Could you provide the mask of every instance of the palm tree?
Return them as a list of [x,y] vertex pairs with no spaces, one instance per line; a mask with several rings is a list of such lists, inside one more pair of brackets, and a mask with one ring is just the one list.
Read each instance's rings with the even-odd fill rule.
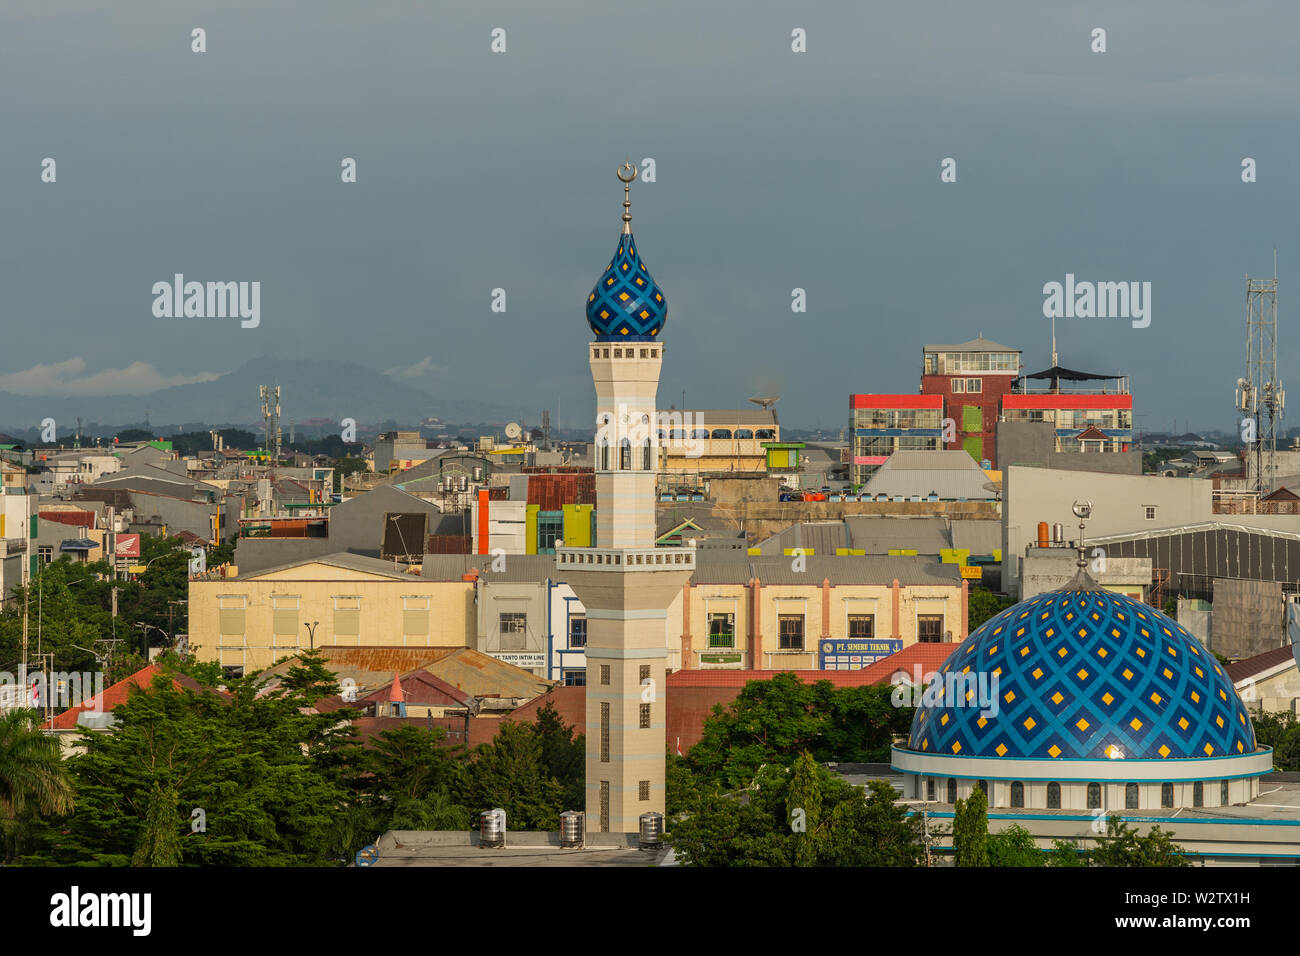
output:
[[14,709],[0,715],[0,820],[12,821],[31,812],[60,815],[70,813],[73,808],[73,790],[63,764],[59,739],[41,732],[37,712],[26,709]]

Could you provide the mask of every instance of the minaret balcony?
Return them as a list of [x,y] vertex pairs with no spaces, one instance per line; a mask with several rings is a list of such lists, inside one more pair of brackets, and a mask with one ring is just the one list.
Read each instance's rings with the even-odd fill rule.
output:
[[696,554],[694,547],[606,548],[595,547],[591,548],[556,548],[557,569],[571,569],[632,572],[652,570],[694,571]]

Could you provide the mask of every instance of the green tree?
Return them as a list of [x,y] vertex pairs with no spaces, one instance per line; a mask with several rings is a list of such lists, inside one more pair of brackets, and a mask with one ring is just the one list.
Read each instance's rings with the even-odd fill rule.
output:
[[749,682],[727,708],[717,705],[703,727],[701,739],[686,756],[692,772],[725,792],[749,785],[760,766],[771,764],[790,766],[801,752],[808,751],[816,762],[832,760],[862,762],[886,759],[894,737],[909,732],[913,710],[892,706],[890,687],[864,687],[837,689],[828,681],[806,684],[794,673],[779,673],[769,680]]
[[953,826],[954,863],[959,867],[986,867],[990,865],[988,842],[987,800],[982,788],[976,787],[968,798],[956,801]]
[[685,758],[669,751],[666,755],[666,801],[665,814],[669,821],[681,815],[693,812],[698,806],[702,797],[700,780],[691,771]]
[[143,826],[132,861],[132,866],[177,866],[182,858],[180,832],[183,822],[177,807],[178,795],[173,787],[155,782],[150,796]]
[[14,709],[0,714],[0,825],[4,828],[6,840],[6,859],[11,861],[23,842],[33,823],[41,815],[61,815],[72,811],[75,795],[61,758],[59,740],[41,732],[38,712],[25,709]]
[[531,727],[540,745],[542,766],[546,774],[555,779],[561,786],[561,809],[577,809],[585,806],[585,739],[583,735],[574,736],[574,727],[565,723],[549,700],[537,712]]
[[[894,789],[885,781],[871,781],[866,788],[853,787],[815,763],[805,754],[790,768],[763,766],[748,789],[728,794],[703,789],[692,812],[669,821],[669,838],[686,866],[916,866],[923,860],[922,820],[897,803]],[[801,829],[793,827],[796,810],[803,810]]]
[[542,742],[529,725],[507,720],[502,723],[493,742],[479,746],[461,766],[461,799],[475,813],[499,807],[506,810],[507,828],[523,830],[535,829],[558,830],[565,787],[548,772],[544,762]]
[[[258,698],[252,682],[235,683],[229,697],[177,688],[169,675],[159,674],[150,688],[135,690],[114,712],[116,727],[112,733],[88,733],[82,738],[87,752],[68,761],[77,803],[73,814],[42,829],[29,863],[127,866],[141,852],[144,859],[167,859],[170,814],[202,809],[207,828],[180,835],[182,863],[213,866],[322,864],[339,860],[351,848],[338,845],[339,819],[346,815],[348,792],[321,768],[337,741],[331,734],[339,713],[322,715],[306,709],[292,692]],[[157,793],[168,794],[160,804]]]
[[967,634],[972,633],[985,622],[1012,605],[1010,598],[1000,597],[988,589],[981,587],[974,587],[969,590],[968,597],[968,611]]
[[1088,865],[1088,858],[1087,851],[1081,849],[1077,841],[1057,839],[1052,842],[1052,847],[1047,856],[1046,865],[1053,867],[1084,867]]
[[1107,835],[1097,841],[1097,846],[1088,851],[1088,863],[1093,866],[1116,867],[1180,867],[1190,865],[1181,847],[1173,843],[1170,833],[1155,825],[1145,837],[1128,825],[1117,813],[1107,819]]
[[1038,848],[1030,832],[1018,824],[1014,824],[1007,828],[988,836],[987,845],[989,865],[996,867],[1035,867],[1043,865],[1044,855]]
[[831,812],[830,831],[826,849],[820,861],[823,866],[867,866],[912,867],[921,865],[924,859],[921,816],[898,804],[893,787],[887,781],[875,780],[869,782],[865,791],[855,787],[851,795],[837,803]]
[[822,825],[822,796],[819,777],[819,768],[808,753],[804,752],[795,760],[785,802],[787,824],[790,828],[792,843],[792,863],[796,866],[815,866],[821,856],[826,835]]

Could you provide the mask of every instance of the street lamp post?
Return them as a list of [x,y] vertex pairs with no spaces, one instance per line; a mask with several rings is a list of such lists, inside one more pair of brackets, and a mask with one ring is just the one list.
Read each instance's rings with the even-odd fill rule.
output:
[[304,622],[304,626],[309,632],[309,648],[314,651],[314,633],[316,628],[319,624],[319,621],[314,621],[309,624]]

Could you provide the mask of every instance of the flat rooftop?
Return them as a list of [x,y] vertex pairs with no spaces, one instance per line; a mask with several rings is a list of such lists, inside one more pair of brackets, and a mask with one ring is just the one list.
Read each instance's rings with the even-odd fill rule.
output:
[[641,849],[637,833],[587,833],[584,847],[574,849],[561,848],[558,832],[522,831],[507,831],[503,848],[483,847],[477,831],[387,831],[377,841],[378,859],[371,865],[379,867],[473,866],[514,867],[557,867],[594,866],[644,867],[673,864],[673,854],[670,848]]

